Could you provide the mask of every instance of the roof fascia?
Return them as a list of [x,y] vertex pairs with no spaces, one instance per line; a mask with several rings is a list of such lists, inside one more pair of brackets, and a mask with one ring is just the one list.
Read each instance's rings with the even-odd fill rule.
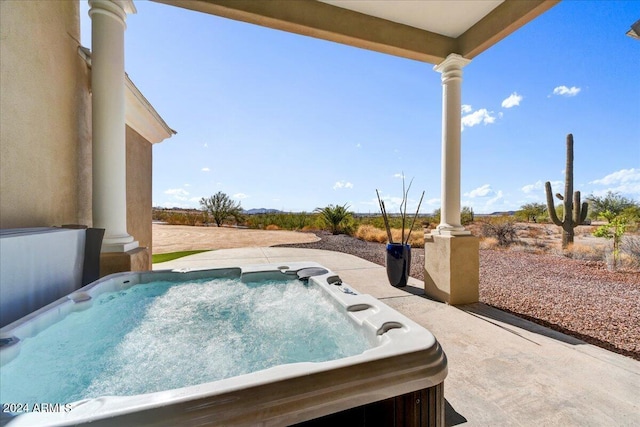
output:
[[[164,120],[131,80],[125,71],[125,124],[133,129],[152,144],[158,143],[178,133],[169,127]],[[85,47],[79,45],[78,53],[90,69],[92,65],[91,58],[91,50]]]
[[560,0],[507,0],[497,7],[477,23],[457,38],[457,49],[459,54],[466,58],[471,59],[497,43],[504,38],[535,18],[548,10],[560,2]]
[[285,31],[327,40],[407,58],[437,64],[456,50],[456,39],[413,27],[360,13],[313,0],[274,0],[266,1],[244,0],[152,0],[157,2]]
[[170,128],[150,103],[139,90],[125,72],[125,104],[125,120],[128,125],[152,144],[158,143],[172,136],[178,132]]

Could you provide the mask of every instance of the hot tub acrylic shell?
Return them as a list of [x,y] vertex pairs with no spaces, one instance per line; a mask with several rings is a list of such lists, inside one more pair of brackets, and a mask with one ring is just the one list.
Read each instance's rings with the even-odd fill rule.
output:
[[[369,295],[360,294],[326,268],[326,273],[310,277],[309,281],[323,289],[337,308],[363,329],[377,345],[359,355],[318,363],[306,362],[282,365],[222,380],[163,391],[132,396],[106,396],[73,402],[70,411],[24,413],[9,419],[8,426],[76,425],[90,422],[92,426],[111,425],[263,425],[276,426],[292,424],[442,384],[447,374],[446,357],[435,337],[426,329]],[[177,281],[223,277],[250,280],[296,278],[299,270],[312,267],[325,268],[315,262],[298,263],[253,265],[236,268],[117,273],[100,279],[1,329],[0,338],[19,341],[0,348],[0,361],[3,365],[19,355],[20,340],[35,336],[38,332],[72,312],[89,308],[94,298],[101,293],[123,290],[140,283],[156,281]]]

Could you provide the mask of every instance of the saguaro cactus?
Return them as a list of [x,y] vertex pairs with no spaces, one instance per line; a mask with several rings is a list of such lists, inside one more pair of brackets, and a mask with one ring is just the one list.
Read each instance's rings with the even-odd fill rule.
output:
[[565,189],[564,196],[557,192],[556,197],[563,202],[563,219],[561,222],[556,213],[553,199],[553,195],[550,182],[545,183],[548,212],[553,223],[562,228],[562,247],[565,248],[574,241],[574,228],[583,223],[587,215],[589,205],[585,202],[580,205],[580,191],[573,191],[573,134],[568,134],[566,140],[566,159],[565,182]]

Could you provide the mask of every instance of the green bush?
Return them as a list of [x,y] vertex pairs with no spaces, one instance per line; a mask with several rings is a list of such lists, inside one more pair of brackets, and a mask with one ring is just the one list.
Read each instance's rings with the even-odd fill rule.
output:
[[299,213],[279,213],[271,213],[247,215],[245,219],[245,225],[250,228],[255,229],[265,229],[270,226],[274,226],[280,229],[289,230],[301,230],[311,225],[313,221],[313,216],[305,212]]
[[[461,209],[460,218],[462,225],[467,225],[473,223],[475,219],[475,215],[473,209],[473,208],[465,206]],[[441,209],[439,208],[434,210],[433,214],[428,218],[431,220],[427,221],[434,226],[436,226],[440,223],[441,219]]]
[[316,208],[315,212],[317,212],[325,225],[334,235],[343,233],[349,235],[353,234],[355,227],[355,221],[352,213],[348,211],[349,206],[346,204],[342,205],[329,205],[323,208]]

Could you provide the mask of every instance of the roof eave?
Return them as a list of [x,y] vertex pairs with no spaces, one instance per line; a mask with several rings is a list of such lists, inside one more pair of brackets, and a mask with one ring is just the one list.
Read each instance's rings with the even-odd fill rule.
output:
[[507,0],[464,33],[457,38],[450,37],[342,8],[314,0],[298,0],[294,2],[287,0],[256,1],[252,0],[152,0],[157,2],[281,30],[336,42],[429,63],[438,64],[453,52],[470,59],[487,49],[525,24],[557,4],[561,0]]

